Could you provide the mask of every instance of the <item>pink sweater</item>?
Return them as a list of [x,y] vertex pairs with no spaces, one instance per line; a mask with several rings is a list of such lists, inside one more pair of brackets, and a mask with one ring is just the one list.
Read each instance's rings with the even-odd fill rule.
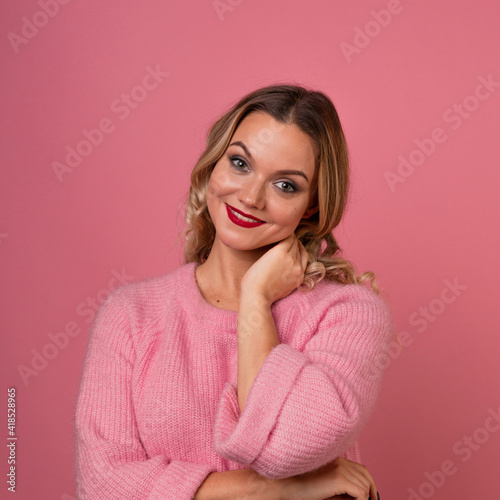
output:
[[195,263],[187,263],[164,275],[125,285],[113,291],[100,308],[91,329],[75,411],[76,462],[75,467],[78,499],[126,499],[177,500],[191,499],[210,472],[250,468],[269,478],[285,478],[315,469],[340,456],[360,461],[356,439],[373,411],[380,387],[382,372],[377,361],[391,341],[393,325],[389,308],[383,299],[362,285],[343,285],[323,280],[310,292],[304,294],[296,290],[271,306],[280,342],[266,358],[249,392],[244,409],[240,414],[237,393],[237,312],[215,308],[203,298],[195,280]]

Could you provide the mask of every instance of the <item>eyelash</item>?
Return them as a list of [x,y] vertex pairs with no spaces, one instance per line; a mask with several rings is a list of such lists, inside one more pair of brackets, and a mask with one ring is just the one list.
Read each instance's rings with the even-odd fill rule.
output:
[[[237,167],[234,162],[239,161],[245,164],[246,166],[246,162],[241,158],[237,156],[228,156],[229,159],[232,166],[237,170],[241,170],[241,167]],[[285,183],[292,187],[294,191],[291,191],[280,189],[282,192],[287,194],[297,192],[298,190],[296,186],[293,182],[289,181],[281,181],[279,182]]]

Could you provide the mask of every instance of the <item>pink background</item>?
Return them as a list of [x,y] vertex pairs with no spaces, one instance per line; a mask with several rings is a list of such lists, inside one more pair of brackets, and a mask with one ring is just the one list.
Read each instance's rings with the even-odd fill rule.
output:
[[[350,209],[336,234],[347,257],[355,262],[359,271],[372,270],[387,293],[398,331],[408,347],[386,360],[385,382],[376,411],[360,442],[362,453],[384,500],[420,499],[491,498],[498,489],[498,458],[500,451],[500,405],[498,357],[500,342],[493,312],[498,309],[498,233],[500,70],[498,63],[500,6],[493,0],[297,1],[231,0],[213,1],[179,2],[67,1],[64,5],[45,0],[50,16],[42,14],[43,1],[2,2],[0,21],[1,89],[1,145],[2,177],[0,233],[2,328],[1,366],[4,416],[7,408],[7,387],[17,388],[17,499],[74,499],[72,417],[92,313],[87,301],[101,302],[123,271],[131,281],[165,273],[181,264],[181,245],[176,243],[192,168],[201,151],[209,124],[239,97],[259,86],[279,82],[297,82],[323,90],[333,99],[343,123],[352,155],[353,185]],[[71,171],[56,176],[53,162],[66,163],[67,148],[79,147],[87,156]],[[103,121],[109,127],[98,145],[85,149],[83,130],[92,131]],[[142,83],[149,66],[169,75],[144,82],[151,90],[133,89]],[[3,496],[6,490],[7,448],[0,454]],[[43,352],[36,369],[24,380],[19,372]],[[121,95],[132,92],[138,100],[124,105]],[[418,166],[398,169],[402,157]],[[64,347],[54,349],[50,334]],[[418,153],[417,140],[428,153]],[[395,185],[387,179],[399,175]]]

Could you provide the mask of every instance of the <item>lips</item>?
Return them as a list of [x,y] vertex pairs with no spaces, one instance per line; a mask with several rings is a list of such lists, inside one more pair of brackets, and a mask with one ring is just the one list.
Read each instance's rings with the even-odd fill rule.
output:
[[266,222],[252,216],[252,215],[247,214],[244,212],[240,210],[239,210],[232,206],[226,203],[227,206],[234,211],[245,217],[252,219],[256,222],[260,222],[261,223]]
[[[265,222],[248,215],[241,211],[231,207],[226,202],[226,209],[229,219],[235,224],[242,227],[249,228],[253,228],[265,224]],[[243,217],[247,217],[251,220],[244,220],[239,217],[240,213]]]

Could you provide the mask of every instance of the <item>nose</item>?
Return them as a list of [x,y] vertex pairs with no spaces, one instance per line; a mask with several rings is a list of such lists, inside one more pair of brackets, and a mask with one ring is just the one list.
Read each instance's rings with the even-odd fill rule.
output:
[[242,203],[251,207],[261,210],[264,208],[265,204],[264,187],[263,183],[258,182],[254,180],[248,180],[240,189],[238,195],[238,200]]

